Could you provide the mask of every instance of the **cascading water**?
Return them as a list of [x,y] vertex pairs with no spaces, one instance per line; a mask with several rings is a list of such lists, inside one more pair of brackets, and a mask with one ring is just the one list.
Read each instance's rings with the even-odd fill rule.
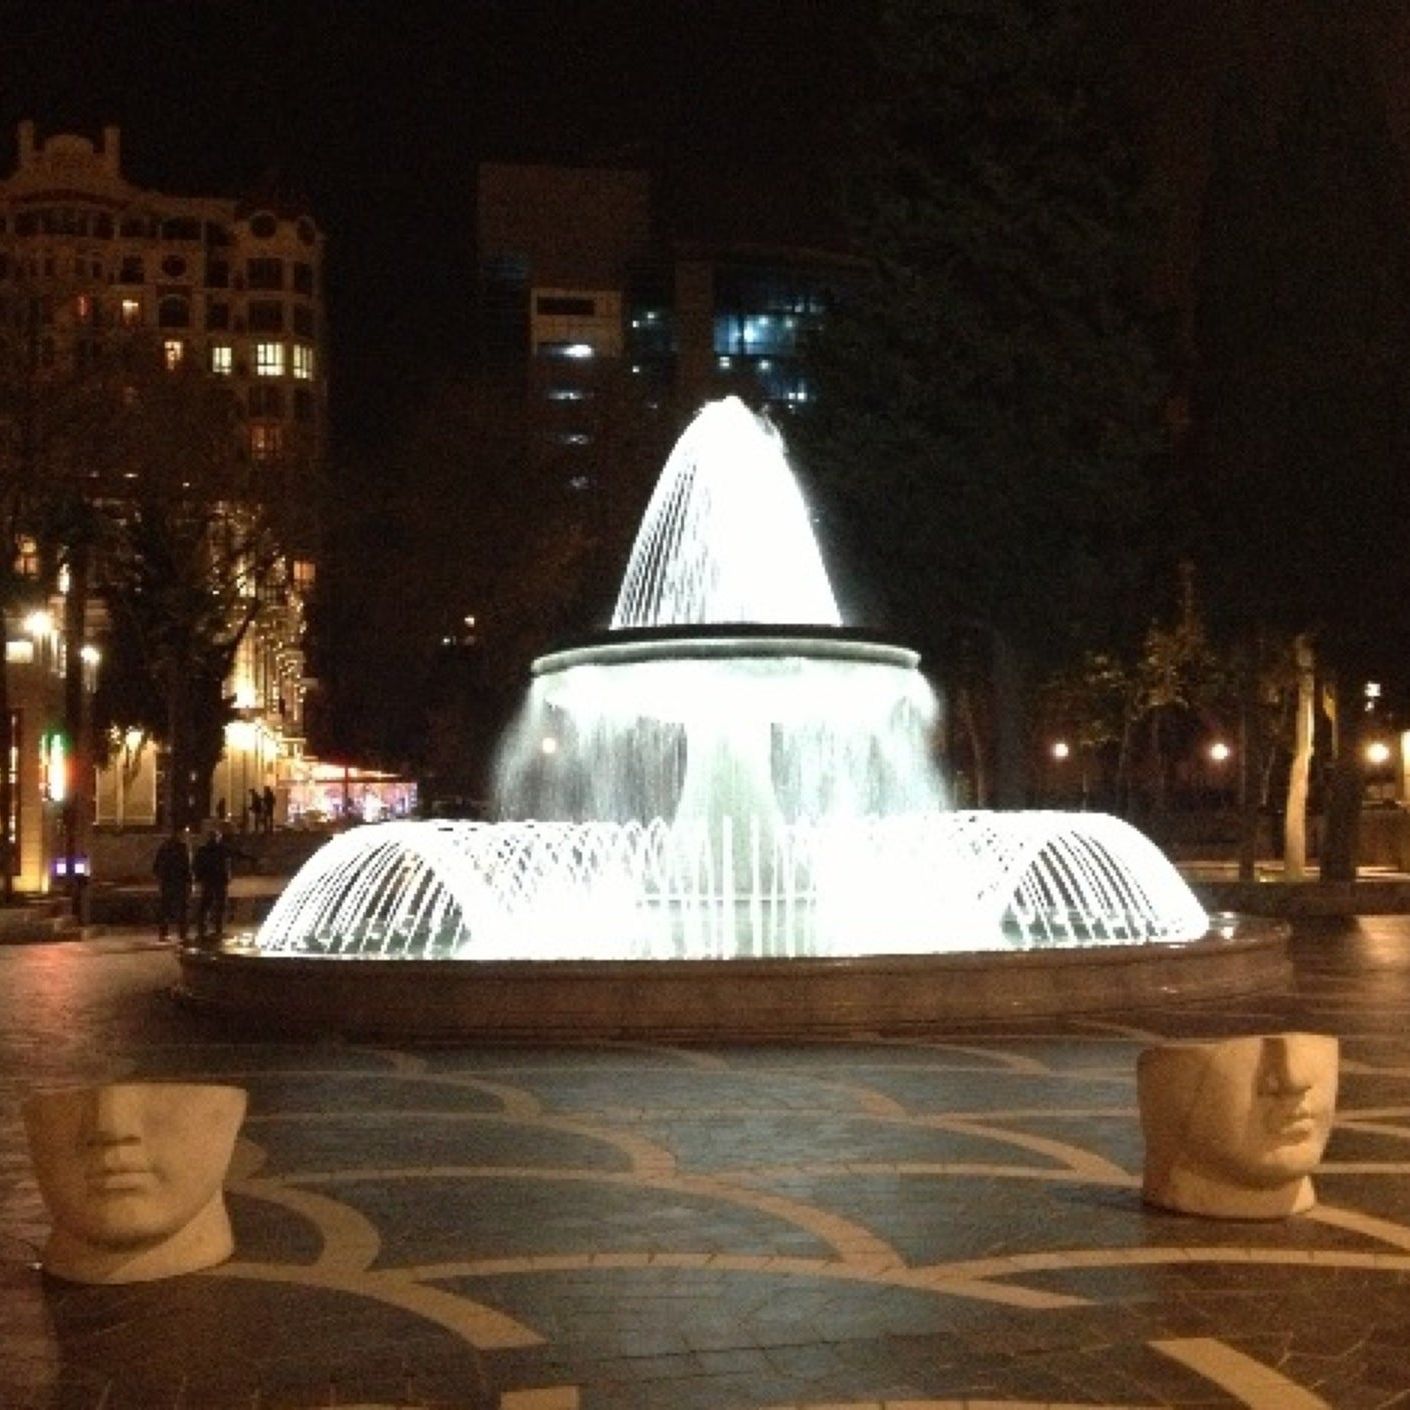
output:
[[537,660],[526,706],[504,740],[496,778],[497,824],[396,823],[360,828],[327,844],[289,885],[256,938],[263,952],[359,958],[509,960],[558,959],[636,960],[885,955],[1040,946],[1189,941],[1205,933],[1209,922],[1174,867],[1135,829],[1104,815],[950,813],[932,756],[939,707],[911,652],[844,628],[803,500],[777,432],[732,398],[706,407],[678,441],[643,518],[609,632]]

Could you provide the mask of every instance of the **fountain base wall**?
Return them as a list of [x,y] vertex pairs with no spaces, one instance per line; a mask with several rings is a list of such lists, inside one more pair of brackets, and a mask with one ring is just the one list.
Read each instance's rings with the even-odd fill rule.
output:
[[1290,976],[1286,924],[1241,917],[1230,936],[1216,931],[1192,943],[858,958],[703,961],[368,961],[272,956],[236,950],[182,952],[180,996],[201,1007],[300,1032],[330,1031],[361,1038],[394,1037],[400,1041],[755,1040],[921,1031],[956,1022],[1135,1009],[1176,1001],[1254,992],[1284,984]]

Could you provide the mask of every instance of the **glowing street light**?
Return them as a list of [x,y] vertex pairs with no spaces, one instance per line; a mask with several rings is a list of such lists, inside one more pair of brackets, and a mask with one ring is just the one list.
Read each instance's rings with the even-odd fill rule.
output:
[[1215,741],[1209,746],[1208,755],[1211,761],[1216,764],[1223,764],[1231,757],[1232,751],[1229,745],[1223,741]]
[[1051,752],[1053,758],[1060,762],[1070,757],[1071,750],[1069,744],[1063,740],[1058,740],[1052,745]]
[[1388,763],[1391,757],[1391,748],[1384,740],[1375,740],[1367,745],[1365,751],[1366,761],[1373,766],[1379,767]]

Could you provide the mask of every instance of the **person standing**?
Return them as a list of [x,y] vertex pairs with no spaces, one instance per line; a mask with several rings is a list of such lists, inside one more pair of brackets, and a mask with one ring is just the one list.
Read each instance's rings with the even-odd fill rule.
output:
[[274,818],[277,802],[276,794],[271,786],[266,785],[263,790],[262,801],[263,805],[262,815],[265,833],[273,832]]
[[174,922],[180,942],[187,940],[189,902],[192,884],[192,863],[184,831],[174,828],[156,851],[152,869],[158,884],[158,922],[159,938],[165,941]]
[[216,942],[222,939],[231,868],[231,852],[219,829],[212,828],[195,852],[192,864],[195,880],[200,888],[197,906],[197,942],[203,943],[209,933]]

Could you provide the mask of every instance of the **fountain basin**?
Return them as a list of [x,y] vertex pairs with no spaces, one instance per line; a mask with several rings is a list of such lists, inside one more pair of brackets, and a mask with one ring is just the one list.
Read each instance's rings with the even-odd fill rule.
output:
[[377,960],[271,954],[233,944],[215,952],[185,950],[180,957],[183,997],[204,1008],[298,1032],[334,1032],[353,1037],[449,1041],[760,1040],[869,1034],[920,1034],[960,1023],[1157,1007],[1171,1002],[1255,992],[1283,984],[1289,979],[1288,926],[1278,921],[1220,914],[1196,941],[1018,951],[780,959],[547,961]]

